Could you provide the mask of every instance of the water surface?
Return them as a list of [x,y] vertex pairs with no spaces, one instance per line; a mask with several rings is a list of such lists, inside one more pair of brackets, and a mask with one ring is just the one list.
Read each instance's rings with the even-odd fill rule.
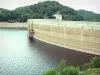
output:
[[0,27],[0,75],[41,75],[42,73],[42,72],[46,71],[51,68],[55,67],[59,62],[59,60],[64,59],[67,61],[67,64],[76,65],[81,65],[85,62],[88,62],[89,60],[92,56],[92,55],[80,52],[78,52],[71,50],[67,49],[52,45],[47,44],[36,39],[33,40],[35,41],[29,41],[27,35],[27,30],[10,29],[1,29]]

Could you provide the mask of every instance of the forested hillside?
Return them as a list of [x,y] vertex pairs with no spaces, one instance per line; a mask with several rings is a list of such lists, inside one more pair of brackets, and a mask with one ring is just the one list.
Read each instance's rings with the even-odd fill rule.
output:
[[[10,21],[14,20],[12,21],[22,22],[26,22],[28,18],[29,19],[42,19],[47,18],[45,19],[50,18],[48,19],[53,18],[55,17],[53,15],[57,13],[62,14],[63,20],[76,21],[81,21],[85,20],[92,21],[100,21],[100,16],[99,14],[95,14],[95,15],[96,16],[92,17],[93,15],[85,15],[82,10],[79,10],[77,11],[69,7],[61,5],[61,4],[55,1],[43,1],[45,2],[40,2],[36,4],[28,6],[16,8],[15,10],[9,10],[1,8],[0,11],[0,21]],[[89,18],[87,17],[89,16]],[[88,11],[87,12],[88,14]]]
[[100,21],[100,14],[97,14],[91,11],[81,10],[77,10],[77,13],[82,16],[83,16],[85,21]]

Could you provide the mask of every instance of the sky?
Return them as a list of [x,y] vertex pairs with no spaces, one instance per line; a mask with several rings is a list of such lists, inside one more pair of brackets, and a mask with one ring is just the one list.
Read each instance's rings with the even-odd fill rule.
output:
[[[100,15],[100,0],[54,0],[57,1],[61,4],[67,6],[68,6],[76,10],[83,9],[90,11],[92,11],[96,13],[99,13]],[[11,10],[12,10],[18,7],[29,5],[35,4],[41,1],[41,2],[46,0],[0,0],[0,8],[5,8]],[[53,0],[49,0],[47,1],[51,1]]]

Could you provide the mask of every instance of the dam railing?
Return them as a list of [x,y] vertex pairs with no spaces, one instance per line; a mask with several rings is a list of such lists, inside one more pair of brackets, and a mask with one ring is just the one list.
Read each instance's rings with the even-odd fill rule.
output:
[[95,54],[100,55],[100,22],[96,22],[80,21],[61,21],[53,19],[29,19],[28,22],[28,29],[34,29],[35,33],[35,36],[33,36],[45,42],[49,43],[63,47],[79,51]]

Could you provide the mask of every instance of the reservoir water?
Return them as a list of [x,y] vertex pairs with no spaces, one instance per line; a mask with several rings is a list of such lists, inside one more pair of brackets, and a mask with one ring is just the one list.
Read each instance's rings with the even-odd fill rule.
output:
[[27,33],[28,34],[27,30],[10,29],[4,29],[0,28],[0,75],[41,75],[41,74],[49,69],[54,67],[57,66],[57,65],[61,59],[65,59],[67,64],[72,65],[82,65],[84,63],[88,62],[93,55],[85,53],[79,52],[72,50],[67,49],[52,45],[42,42],[36,39],[32,40],[34,41],[29,41],[27,35],[28,37]]

